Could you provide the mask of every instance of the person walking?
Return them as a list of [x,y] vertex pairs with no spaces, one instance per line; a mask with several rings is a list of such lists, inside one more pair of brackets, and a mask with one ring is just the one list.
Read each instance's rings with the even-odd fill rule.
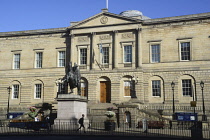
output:
[[86,133],[84,123],[84,116],[86,115],[82,114],[82,116],[79,120],[78,122],[80,125],[80,127],[76,130],[79,131],[83,126],[84,133]]

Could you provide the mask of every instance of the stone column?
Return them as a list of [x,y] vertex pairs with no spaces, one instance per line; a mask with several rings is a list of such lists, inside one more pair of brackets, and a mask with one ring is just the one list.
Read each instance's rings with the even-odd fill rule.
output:
[[75,43],[74,39],[75,35],[74,34],[70,34],[71,43],[70,52],[70,63],[71,61],[73,65],[75,62],[77,63],[75,56],[76,55],[72,55],[76,53],[76,46],[75,48],[74,44],[75,46],[74,41]]

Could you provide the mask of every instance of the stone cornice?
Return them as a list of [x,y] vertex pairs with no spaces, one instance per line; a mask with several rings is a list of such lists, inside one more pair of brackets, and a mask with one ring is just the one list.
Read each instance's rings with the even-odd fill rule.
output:
[[54,99],[56,99],[58,101],[77,101],[84,102],[88,102],[87,98],[83,96],[72,94],[58,94],[58,97]]
[[47,29],[31,30],[22,31],[6,32],[0,32],[0,38],[6,37],[10,37],[25,36],[38,35],[51,34],[62,33],[66,33],[67,31],[65,27],[61,28],[55,28]]
[[210,12],[206,13],[197,14],[189,15],[180,16],[170,17],[165,18],[149,19],[145,20],[141,23],[144,25],[160,24],[166,23],[179,22],[187,21],[196,20],[210,19]]

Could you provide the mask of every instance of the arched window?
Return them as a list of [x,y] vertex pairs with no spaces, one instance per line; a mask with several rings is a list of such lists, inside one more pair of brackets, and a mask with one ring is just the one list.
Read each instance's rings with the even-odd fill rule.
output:
[[149,85],[148,87],[149,93],[150,93],[148,97],[149,97],[149,102],[154,103],[163,103],[165,100],[164,84],[164,81],[162,77],[157,75],[153,75],[155,76],[150,77],[149,81]]
[[125,75],[122,79],[123,81],[123,89],[124,97],[131,97],[133,93],[132,93],[134,89],[134,86],[132,80],[132,76],[128,76],[130,75],[126,76]]
[[131,96],[131,81],[124,81],[124,96]]
[[12,85],[12,99],[18,99],[19,97],[20,89],[20,85],[19,84],[16,84]]
[[88,83],[86,79],[85,78],[81,78],[81,96],[83,96],[87,97],[88,95]]
[[12,84],[12,93],[11,98],[14,99],[19,99],[20,97],[20,89],[21,85],[19,81],[13,81]]
[[157,96],[161,97],[161,80],[152,80],[152,96]]
[[185,75],[180,76],[178,80],[177,86],[175,84],[175,88],[177,87],[178,89],[178,94],[179,92],[178,97],[179,103],[186,103],[191,101],[196,98],[195,95],[196,97],[195,85],[196,87],[195,82],[195,78],[193,76],[185,74]]

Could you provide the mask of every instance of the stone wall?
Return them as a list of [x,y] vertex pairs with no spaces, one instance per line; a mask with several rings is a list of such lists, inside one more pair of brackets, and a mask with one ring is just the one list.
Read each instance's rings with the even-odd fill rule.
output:
[[[17,84],[20,84],[20,94],[18,99],[13,99],[10,96],[10,107],[23,107],[46,102],[53,103],[57,93],[56,79],[61,78],[65,75],[66,67],[58,67],[58,51],[66,51],[66,66],[68,66],[68,62],[71,61],[79,64],[82,77],[87,82],[88,92],[88,100],[92,103],[101,103],[100,98],[101,94],[100,83],[104,81],[110,82],[111,86],[111,103],[116,103],[118,104],[131,101],[133,96],[124,96],[124,88],[123,81],[135,78],[136,85],[133,91],[136,100],[140,103],[147,105],[151,104],[162,105],[171,105],[172,99],[171,81],[175,83],[175,104],[189,105],[193,98],[198,100],[198,105],[202,105],[202,99],[200,87],[200,80],[204,81],[205,85],[204,89],[205,103],[209,105],[210,70],[209,48],[210,40],[209,36],[210,22],[209,17],[205,14],[191,16],[160,19],[153,19],[142,21],[135,19],[127,18],[107,13],[108,24],[99,23],[102,15],[97,15],[79,23],[72,27],[61,29],[41,30],[4,33],[0,33],[0,107],[7,108],[8,94],[7,87]],[[194,97],[182,97],[182,91],[181,79],[192,79]],[[189,61],[182,61],[180,58],[180,42],[190,42],[191,48],[190,52],[191,56]],[[150,48],[152,44],[160,44],[160,63],[151,63],[151,50]],[[104,47],[109,47],[109,63],[104,67],[100,61],[100,44]],[[157,97],[152,96],[151,80],[161,80],[161,96]],[[132,45],[132,63],[124,63],[124,46]],[[35,52],[43,52],[43,67],[39,69],[35,67]],[[41,99],[34,99],[34,84],[43,84]],[[80,65],[80,48],[87,48],[87,65]],[[20,69],[13,69],[13,55],[18,52],[21,56],[20,65]],[[75,88],[74,94],[78,94]]]

